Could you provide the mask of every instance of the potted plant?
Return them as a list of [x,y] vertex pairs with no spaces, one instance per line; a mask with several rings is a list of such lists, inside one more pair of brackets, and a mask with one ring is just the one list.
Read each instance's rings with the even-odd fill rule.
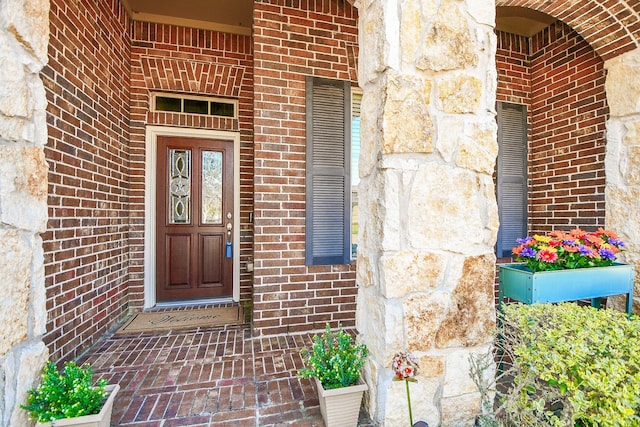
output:
[[350,334],[340,328],[336,331],[332,331],[328,323],[325,332],[321,335],[314,335],[311,349],[303,348],[301,354],[305,366],[297,372],[301,378],[314,378],[318,391],[321,411],[326,427],[352,427],[357,425],[358,418],[362,396],[368,385],[359,383],[361,369],[365,363],[368,351],[364,344],[355,344]]
[[49,361],[43,369],[42,380],[40,385],[29,390],[26,402],[21,408],[28,411],[31,418],[37,421],[36,427],[54,426],[99,427],[109,427],[114,400],[120,385],[107,385],[106,380],[100,378],[94,387],[90,365],[79,366],[74,362],[66,362],[62,371],[59,371],[54,363]]
[[615,262],[617,254],[625,249],[625,243],[612,231],[600,228],[595,232],[589,232],[579,229],[574,229],[569,232],[555,231],[546,236],[535,235],[518,240],[519,245],[511,250],[518,264],[501,265],[499,273],[499,304],[506,297],[529,304],[536,303],[553,303],[583,299],[592,299],[592,306],[599,306],[600,297],[622,294],[627,294],[627,313],[631,313],[634,271],[633,266]]

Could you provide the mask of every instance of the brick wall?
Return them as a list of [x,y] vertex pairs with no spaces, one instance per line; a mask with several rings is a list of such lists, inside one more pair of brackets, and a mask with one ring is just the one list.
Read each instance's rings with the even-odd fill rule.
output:
[[586,42],[573,30],[559,21],[531,38],[498,32],[497,66],[498,70],[497,100],[528,105],[529,127],[529,233],[544,233],[556,228],[565,229],[580,227],[591,229],[604,225],[605,145],[605,124],[608,113],[605,96],[603,62]]
[[604,165],[605,149],[605,123],[609,112],[606,102],[604,64],[591,47],[574,31],[559,21],[531,39],[532,119],[532,135],[530,155],[530,222],[532,231],[545,232],[557,228],[573,228],[577,226],[589,229],[604,226],[605,210],[605,169]]
[[124,316],[127,310],[129,220],[128,215],[129,191],[129,55],[128,18],[117,0],[67,2],[62,0],[51,0],[49,64],[42,72],[47,98],[48,143],[45,151],[49,167],[49,215],[48,230],[43,236],[44,241],[48,320],[45,340],[53,360],[72,359]]
[[313,75],[355,82],[357,50],[357,10],[343,0],[312,0],[308,1],[258,0],[254,6],[255,110],[255,237],[254,329],[264,335],[307,330],[320,330],[328,321],[335,327],[339,321],[345,327],[355,325],[355,265],[305,267],[305,76]]
[[[145,125],[156,125],[240,132],[241,244],[240,252],[241,278],[241,301],[251,301],[252,274],[246,271],[246,263],[252,255],[253,245],[253,225],[249,223],[249,214],[253,209],[253,65],[251,37],[154,23],[136,22],[132,24],[131,91],[131,189],[131,270],[130,289],[131,307],[142,308],[144,300],[144,193],[153,189],[145,189]],[[216,97],[225,97],[239,100],[238,119],[209,117],[189,114],[150,111],[150,96],[151,92],[177,93]]]
[[[603,62],[580,36],[564,24],[558,22],[531,38],[497,31],[497,51],[496,56],[498,76],[497,100],[526,105],[528,113],[529,139],[529,234],[544,233],[553,229],[592,228],[604,225],[604,177],[605,123],[608,113],[605,97]],[[511,258],[500,258],[498,264],[511,262]],[[498,276],[496,271],[496,299],[498,291]]]

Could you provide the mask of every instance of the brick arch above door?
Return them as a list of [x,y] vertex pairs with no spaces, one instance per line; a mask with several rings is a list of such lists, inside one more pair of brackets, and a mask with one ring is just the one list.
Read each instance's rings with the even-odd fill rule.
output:
[[245,72],[245,68],[241,66],[207,62],[200,62],[192,60],[182,60],[159,57],[141,57],[142,70],[147,89],[155,90],[174,91],[223,96],[236,98],[240,96]]
[[496,6],[513,7],[524,7],[548,14],[562,21],[570,26],[582,36],[605,61],[640,47],[640,25],[638,25],[638,16],[640,12],[640,4],[635,0],[623,0],[616,2],[616,9],[605,6],[613,2],[602,0],[576,0],[569,2],[562,0],[551,1],[547,0],[496,0]]

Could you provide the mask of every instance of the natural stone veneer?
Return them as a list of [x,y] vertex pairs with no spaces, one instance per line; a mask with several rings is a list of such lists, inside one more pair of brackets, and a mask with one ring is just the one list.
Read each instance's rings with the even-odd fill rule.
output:
[[[636,272],[633,311],[639,314],[640,300],[640,282],[638,278],[640,271],[640,223],[637,218],[640,207],[640,90],[637,83],[640,78],[640,48],[605,62],[607,77],[606,82],[607,98],[610,109],[610,117],[607,123],[607,146],[605,162],[606,170],[606,187],[605,191],[606,209],[606,225],[608,229],[615,230],[628,245],[627,251],[622,254],[621,259],[635,266]],[[617,296],[608,299],[607,304],[623,311],[625,310],[625,296]]]
[[27,412],[16,408],[25,401],[27,390],[34,385],[49,353],[42,341],[46,323],[45,292],[42,241],[38,233],[45,231],[47,219],[47,167],[43,149],[47,138],[45,117],[46,99],[43,85],[38,74],[47,60],[49,0],[7,0],[0,3],[0,55],[2,62],[0,69],[0,158],[4,159],[0,165],[0,251],[3,255],[0,261],[0,275],[2,279],[2,295],[0,299],[0,323],[2,330],[0,337],[0,426],[28,426]]
[[365,375],[370,389],[368,404],[370,415],[383,426],[407,425],[408,419],[404,382],[392,382],[391,360],[395,352],[406,350],[418,357],[423,365],[417,383],[410,384],[414,419],[424,419],[433,427],[471,426],[480,408],[480,397],[469,375],[469,354],[487,351],[495,321],[493,294],[495,267],[494,249],[498,225],[493,174],[497,153],[495,114],[495,69],[493,23],[494,2],[486,0],[464,1],[454,0],[363,0],[359,6],[361,30],[360,84],[363,89],[359,202],[361,216],[358,267],[357,326],[371,353]]

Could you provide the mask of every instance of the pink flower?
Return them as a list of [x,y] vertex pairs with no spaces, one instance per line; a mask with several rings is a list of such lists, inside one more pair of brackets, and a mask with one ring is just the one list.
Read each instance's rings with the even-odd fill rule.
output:
[[538,252],[538,256],[541,261],[546,262],[550,262],[548,263],[554,262],[557,260],[558,256],[556,252],[547,249],[543,249]]
[[419,366],[416,358],[412,354],[404,352],[400,352],[394,356],[392,364],[392,368],[395,374],[394,377],[398,380],[403,380],[417,376],[418,372],[417,371]]

